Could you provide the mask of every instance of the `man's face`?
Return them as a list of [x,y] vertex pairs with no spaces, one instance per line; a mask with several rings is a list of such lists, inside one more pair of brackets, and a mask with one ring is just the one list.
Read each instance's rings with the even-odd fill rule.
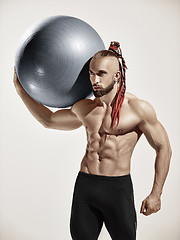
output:
[[96,97],[100,97],[108,93],[113,89],[114,85],[117,82],[114,80],[118,80],[120,76],[119,65],[118,61],[115,57],[111,57],[107,56],[109,57],[92,58],[89,67],[90,80],[93,88],[93,92],[95,96]]

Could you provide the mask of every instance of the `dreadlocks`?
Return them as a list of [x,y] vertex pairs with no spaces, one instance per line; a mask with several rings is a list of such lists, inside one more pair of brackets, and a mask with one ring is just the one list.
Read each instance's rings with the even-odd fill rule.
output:
[[[112,118],[111,129],[112,131],[115,124],[117,118],[118,120],[117,125],[118,125],[120,117],[120,111],[124,98],[124,96],[126,88],[126,72],[127,66],[126,66],[124,58],[122,57],[122,53],[119,42],[114,41],[112,42],[111,42],[108,50],[102,50],[96,53],[93,57],[96,58],[110,56],[115,57],[117,58],[119,63],[119,67],[121,74],[119,87],[116,94],[114,103],[112,107],[112,111],[111,116]],[[121,63],[120,61],[121,59]]]
[[119,42],[118,42],[112,41],[108,50],[114,52],[114,53],[118,59],[120,58],[122,61],[122,66],[119,60],[119,63],[119,64],[121,72],[121,77],[119,87],[116,94],[115,98],[115,102],[113,106],[112,111],[111,118],[112,116],[112,123],[111,127],[112,131],[115,124],[116,118],[118,119],[117,125],[118,125],[120,117],[120,111],[124,98],[126,87],[126,71],[127,67],[124,58],[122,57],[122,53]]

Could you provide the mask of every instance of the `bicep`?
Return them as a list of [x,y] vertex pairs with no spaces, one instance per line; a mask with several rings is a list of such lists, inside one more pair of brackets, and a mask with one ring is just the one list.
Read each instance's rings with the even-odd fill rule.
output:
[[82,127],[82,122],[80,121],[76,115],[72,110],[72,108],[70,109],[62,109],[57,111],[53,113],[52,113],[50,121],[47,127],[51,129],[66,130],[73,130],[79,128],[81,125]]
[[138,126],[139,128],[144,134],[147,140],[152,147],[157,151],[159,151],[161,148],[169,146],[169,140],[166,131],[162,125],[157,119],[156,121],[152,123],[153,122],[144,121]]
[[148,103],[144,101],[140,101],[139,106],[138,105],[139,112],[138,113],[141,120],[139,124],[138,125],[139,128],[145,136],[151,146],[157,151],[158,151],[163,148],[170,150],[170,145],[167,133],[165,129],[162,124],[158,121],[154,108]]

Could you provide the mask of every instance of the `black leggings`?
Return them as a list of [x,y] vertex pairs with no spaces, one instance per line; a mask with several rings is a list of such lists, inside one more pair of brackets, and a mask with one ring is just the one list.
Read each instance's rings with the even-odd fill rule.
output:
[[121,176],[106,176],[90,174],[79,171],[76,180],[74,190],[71,210],[70,225],[70,229],[71,235],[73,240],[97,240],[101,230],[104,221],[104,223],[110,235],[113,240],[135,240],[136,238],[137,217],[134,202],[134,197],[133,186],[130,174]]

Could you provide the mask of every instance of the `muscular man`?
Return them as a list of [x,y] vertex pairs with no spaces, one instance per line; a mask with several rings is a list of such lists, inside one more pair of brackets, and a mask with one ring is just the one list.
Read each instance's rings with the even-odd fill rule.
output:
[[135,146],[142,134],[144,134],[149,143],[156,151],[154,184],[152,190],[148,196],[143,200],[140,212],[147,216],[160,210],[161,204],[161,196],[164,183],[168,173],[171,155],[171,148],[167,134],[163,126],[158,120],[155,112],[151,104],[125,91],[125,75],[126,65],[118,42],[112,42],[109,49],[101,51],[95,54],[91,60],[89,68],[90,79],[95,97],[94,99],[84,99],[77,102],[69,109],[63,109],[53,112],[41,104],[32,99],[23,89],[20,84],[15,71],[14,76],[14,84],[19,95],[33,116],[45,127],[50,129],[67,130],[72,130],[84,125],[87,135],[87,146],[85,155],[82,160],[80,170],[76,179],[72,203],[70,223],[70,229],[73,240],[97,240],[104,221],[104,223],[110,235],[113,240],[136,240],[137,219],[134,201],[134,197],[133,186],[130,173],[131,157]]

